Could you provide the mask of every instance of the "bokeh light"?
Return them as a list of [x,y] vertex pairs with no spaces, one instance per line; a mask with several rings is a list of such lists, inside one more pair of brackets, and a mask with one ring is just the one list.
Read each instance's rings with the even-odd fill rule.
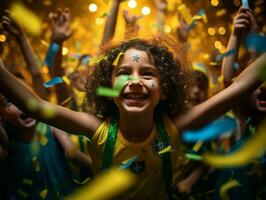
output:
[[89,8],[88,6],[90,12],[96,12],[98,8],[98,6],[94,3],[89,4]]
[[149,7],[145,6],[146,7],[143,7],[141,11],[143,15],[149,15],[151,11]]
[[128,3],[128,7],[131,8],[136,8],[137,4],[138,3],[134,0],[129,0]]

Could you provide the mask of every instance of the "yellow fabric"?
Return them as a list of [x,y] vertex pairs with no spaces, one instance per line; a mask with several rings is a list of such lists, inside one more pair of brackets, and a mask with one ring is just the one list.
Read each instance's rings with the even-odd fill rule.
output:
[[[154,127],[149,137],[144,141],[140,143],[133,143],[126,140],[123,135],[119,130],[115,146],[112,165],[119,166],[123,162],[135,156],[138,156],[134,163],[141,163],[145,165],[144,169],[141,173],[137,174],[138,178],[138,182],[135,188],[133,189],[124,196],[123,195],[123,199],[159,199],[167,199],[166,194],[164,179],[162,175],[162,161],[156,152],[164,148],[155,150],[154,145],[157,140],[159,136]],[[102,162],[104,147],[107,137],[110,120],[108,120],[102,123],[94,135],[92,141],[89,145],[91,156],[92,157],[94,170],[96,174],[100,172],[100,169]],[[175,164],[180,145],[180,138],[176,128],[172,121],[165,117],[164,121],[165,127],[169,136],[171,148],[176,150],[171,152],[170,151],[172,166],[175,166]]]

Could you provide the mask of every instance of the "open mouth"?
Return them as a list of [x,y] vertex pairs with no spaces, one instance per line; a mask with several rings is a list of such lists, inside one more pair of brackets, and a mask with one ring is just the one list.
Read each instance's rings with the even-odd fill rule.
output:
[[19,116],[22,121],[27,124],[32,122],[33,121],[35,120],[31,118],[31,117],[26,114],[23,113]]
[[264,102],[266,102],[266,93],[264,92],[262,92],[258,94],[257,97],[259,100],[259,101]]
[[127,93],[129,94],[124,94],[123,96],[125,99],[139,101],[145,100],[148,96],[147,94],[133,93]]

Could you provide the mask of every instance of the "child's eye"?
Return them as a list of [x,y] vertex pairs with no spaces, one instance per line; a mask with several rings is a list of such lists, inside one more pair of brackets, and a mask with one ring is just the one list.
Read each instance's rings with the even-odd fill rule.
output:
[[155,73],[150,71],[145,71],[147,72],[143,72],[142,75],[144,78],[151,78],[155,77]]
[[123,75],[129,75],[131,74],[127,71],[119,71],[115,74],[118,76]]

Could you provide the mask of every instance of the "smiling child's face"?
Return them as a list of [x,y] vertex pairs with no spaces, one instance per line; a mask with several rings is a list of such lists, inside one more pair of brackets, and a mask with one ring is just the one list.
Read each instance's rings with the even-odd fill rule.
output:
[[113,99],[118,108],[120,113],[124,112],[132,114],[141,114],[151,112],[149,113],[153,114],[155,108],[159,101],[164,98],[161,88],[160,83],[160,77],[159,70],[154,66],[153,62],[146,52],[132,48],[129,48],[125,53],[123,57],[114,71],[112,79],[112,83],[113,85],[120,75],[125,75],[132,76],[138,80],[129,80],[125,85],[119,97]]

